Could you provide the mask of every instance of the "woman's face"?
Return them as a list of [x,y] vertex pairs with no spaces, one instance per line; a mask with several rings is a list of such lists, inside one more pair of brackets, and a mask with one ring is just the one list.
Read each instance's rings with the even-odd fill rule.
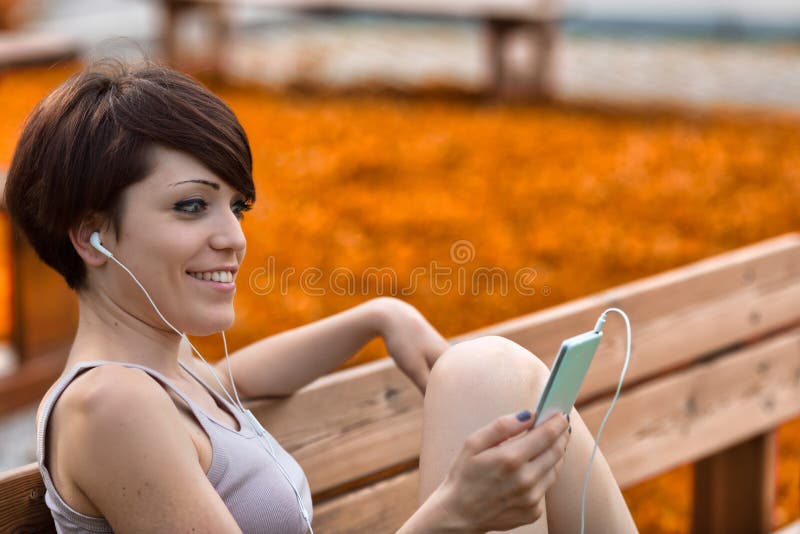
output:
[[[113,242],[113,232],[103,233],[103,242],[114,245],[109,249],[137,278],[148,291],[161,312],[179,331],[194,335],[207,335],[229,328],[234,319],[233,301],[237,271],[244,257],[246,244],[240,221],[245,204],[244,196],[218,177],[187,153],[156,146],[152,151],[153,171],[145,179],[127,188],[122,194],[119,241]],[[170,329],[157,315],[141,290],[123,269],[110,259],[105,273],[118,304],[156,328]]]

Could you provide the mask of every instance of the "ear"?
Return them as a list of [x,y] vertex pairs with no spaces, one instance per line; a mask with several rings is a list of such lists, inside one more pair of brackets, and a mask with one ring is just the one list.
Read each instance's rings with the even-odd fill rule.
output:
[[80,223],[69,230],[69,237],[77,253],[88,265],[95,266],[102,266],[109,258],[103,254],[92,246],[90,242],[90,236],[96,231],[100,233],[101,242],[105,244],[107,242],[104,236],[113,234],[107,230],[103,230],[104,225],[102,219],[97,216],[87,216]]

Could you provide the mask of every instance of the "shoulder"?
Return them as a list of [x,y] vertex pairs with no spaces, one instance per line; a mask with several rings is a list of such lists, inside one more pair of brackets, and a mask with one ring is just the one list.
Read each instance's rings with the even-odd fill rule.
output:
[[[146,444],[155,447],[168,438],[178,444],[177,450],[189,454],[197,454],[190,436],[181,423],[180,413],[169,395],[160,384],[142,370],[112,364],[95,367],[77,376],[64,391],[54,409],[53,416],[58,419],[61,439],[69,446],[70,475],[79,483],[84,474],[99,471],[91,468],[98,462],[113,462],[115,458],[124,457]],[[105,452],[116,451],[116,455]]]
[[165,401],[174,406],[169,396],[159,383],[142,370],[114,364],[106,364],[89,369],[75,378],[63,392],[54,410],[64,415],[75,418],[81,418],[94,423],[102,423],[107,419],[130,413],[133,405],[143,407],[163,405]]
[[186,531],[237,532],[236,523],[202,469],[194,443],[181,418],[180,412],[162,386],[144,371],[112,364],[94,368],[77,377],[64,394],[60,424],[64,433],[60,438],[68,450],[69,476],[80,490],[103,515],[115,531],[163,532]]

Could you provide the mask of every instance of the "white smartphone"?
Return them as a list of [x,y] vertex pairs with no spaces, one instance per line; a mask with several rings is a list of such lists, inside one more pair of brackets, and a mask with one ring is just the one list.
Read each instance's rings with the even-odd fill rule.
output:
[[602,336],[602,332],[589,331],[567,339],[563,341],[552,367],[550,375],[536,407],[536,421],[533,427],[537,427],[557,413],[569,414],[577,398],[579,391]]

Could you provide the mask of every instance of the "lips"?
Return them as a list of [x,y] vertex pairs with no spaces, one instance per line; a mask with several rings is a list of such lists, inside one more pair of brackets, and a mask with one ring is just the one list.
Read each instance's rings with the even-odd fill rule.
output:
[[227,270],[215,270],[213,271],[205,271],[201,272],[193,271],[187,271],[187,274],[199,280],[219,282],[224,283],[232,283],[234,279],[234,272]]

